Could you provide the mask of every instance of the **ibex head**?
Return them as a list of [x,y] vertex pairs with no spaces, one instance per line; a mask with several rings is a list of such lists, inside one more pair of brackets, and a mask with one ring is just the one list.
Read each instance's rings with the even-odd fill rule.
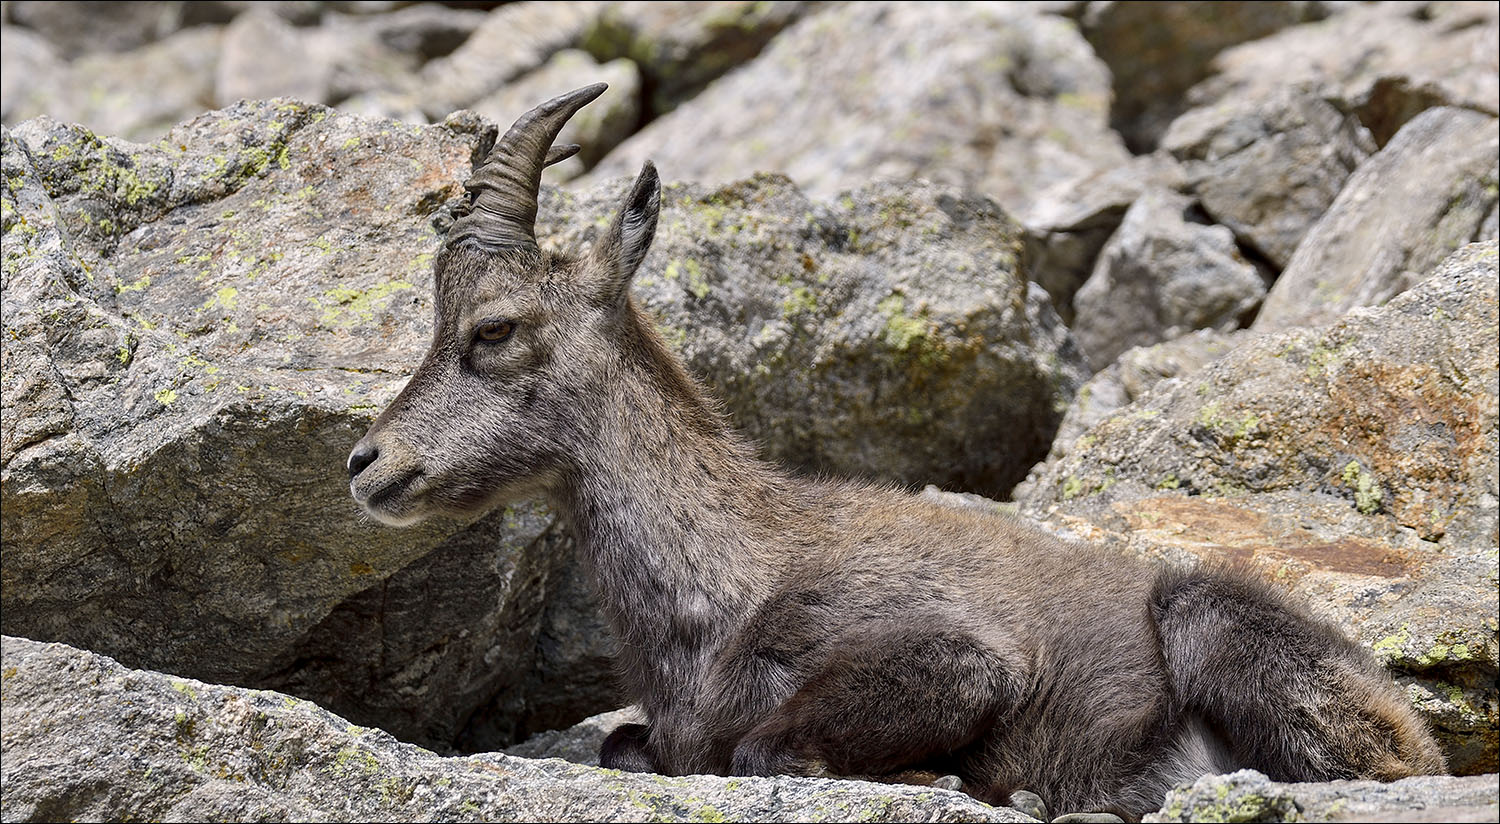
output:
[[407,385],[357,444],[348,458],[351,494],[374,518],[391,525],[409,525],[437,512],[461,517],[477,514],[506,498],[544,488],[566,472],[571,446],[586,438],[590,422],[581,412],[622,357],[616,337],[634,310],[629,305],[629,280],[652,242],[659,210],[659,182],[653,165],[646,163],[613,223],[585,258],[574,260],[542,252],[533,234],[542,169],[577,152],[577,145],[551,147],[566,120],[607,88],[597,83],[557,97],[521,116],[499,141],[466,185],[470,195],[468,211],[454,223],[435,262],[435,329],[430,349]]

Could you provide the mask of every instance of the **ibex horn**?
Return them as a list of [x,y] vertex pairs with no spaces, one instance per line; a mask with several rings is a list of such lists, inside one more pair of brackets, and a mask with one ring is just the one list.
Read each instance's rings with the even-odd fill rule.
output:
[[520,117],[494,146],[484,162],[465,184],[471,199],[468,213],[454,222],[446,239],[449,246],[471,238],[488,248],[537,248],[534,231],[541,174],[543,167],[570,157],[579,147],[569,144],[554,148],[552,144],[569,118],[585,105],[600,96],[607,88],[606,84],[598,83],[575,90],[543,103]]

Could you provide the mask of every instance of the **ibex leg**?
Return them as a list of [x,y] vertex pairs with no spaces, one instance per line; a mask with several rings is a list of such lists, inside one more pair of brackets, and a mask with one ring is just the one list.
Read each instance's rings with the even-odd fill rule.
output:
[[946,758],[975,740],[1012,699],[1019,678],[1000,654],[961,629],[944,629],[942,619],[911,618],[860,627],[842,636],[822,669],[753,729],[734,748],[730,774],[757,775],[821,772],[847,776],[881,775],[942,764]]
[[1296,781],[1371,778],[1388,781],[1415,774],[1443,772],[1443,757],[1422,722],[1372,657],[1331,626],[1304,615],[1265,585],[1230,572],[1167,573],[1153,592],[1150,606],[1165,661],[1179,701],[1225,734],[1238,761],[1277,780]]

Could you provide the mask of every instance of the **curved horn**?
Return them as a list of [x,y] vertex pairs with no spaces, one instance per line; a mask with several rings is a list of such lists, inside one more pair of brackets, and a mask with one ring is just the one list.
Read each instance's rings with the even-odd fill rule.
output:
[[449,247],[469,237],[492,249],[508,247],[537,248],[534,232],[539,185],[543,167],[573,154],[567,145],[551,152],[553,142],[571,115],[606,91],[607,84],[598,83],[575,90],[547,101],[521,116],[495,145],[484,162],[464,185],[472,197],[468,213],[454,222],[446,241]]

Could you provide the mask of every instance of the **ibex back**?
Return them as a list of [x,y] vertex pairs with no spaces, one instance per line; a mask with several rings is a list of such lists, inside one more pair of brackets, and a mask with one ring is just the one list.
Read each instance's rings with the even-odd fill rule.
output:
[[1056,539],[1010,518],[945,507],[895,490],[790,476],[760,461],[666,347],[630,296],[630,281],[652,242],[659,210],[658,175],[648,162],[610,225],[581,258],[540,250],[533,231],[541,169],[577,149],[551,146],[565,120],[604,90],[597,84],[556,98],[519,118],[469,181],[470,201],[435,260],[436,326],[430,350],[408,384],[349,455],[352,494],[376,519],[400,526],[436,514],[470,517],[516,495],[544,495],[567,517],[596,578],[599,596],[621,640],[623,679],[648,721],[616,730],[602,748],[603,765],[676,774],[957,775],[970,794],[994,802],[1023,787],[1039,793],[1055,810],[1113,810],[1132,818],[1156,807],[1173,783],[1244,765],[1288,781],[1440,773],[1444,763],[1434,741],[1383,671],[1357,646],[1248,577],[1219,572],[1167,572]]

